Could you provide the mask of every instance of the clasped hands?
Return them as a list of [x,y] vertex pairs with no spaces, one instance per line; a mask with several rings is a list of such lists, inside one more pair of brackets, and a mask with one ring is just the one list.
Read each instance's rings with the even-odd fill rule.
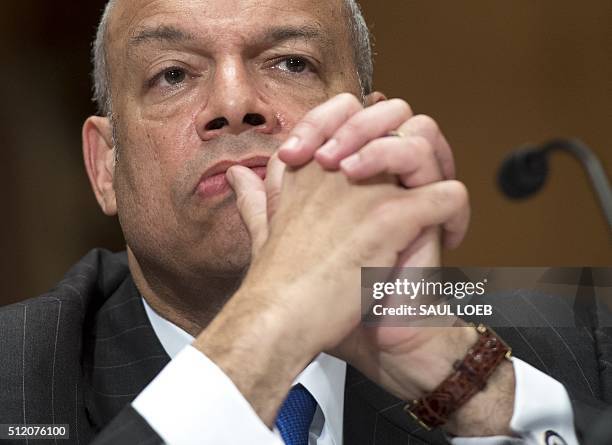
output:
[[[452,370],[452,362],[461,358],[477,338],[471,328],[360,327],[360,268],[368,266],[405,267],[440,266],[440,247],[453,248],[461,243],[468,227],[470,210],[467,189],[455,177],[454,159],[448,143],[434,120],[426,116],[414,116],[407,103],[398,99],[381,101],[365,108],[354,96],[342,93],[310,111],[296,126],[269,164],[265,182],[247,168],[234,166],[226,174],[237,196],[237,206],[252,239],[253,262],[238,292],[196,341],[200,348],[227,373],[267,425],[272,425],[277,411],[294,378],[319,353],[325,351],[343,359],[391,393],[404,400],[412,400],[434,389]],[[510,416],[502,417],[499,424],[486,428],[505,434]],[[480,433],[458,422],[451,426],[452,433]],[[249,360],[249,370],[240,369],[245,360]]]

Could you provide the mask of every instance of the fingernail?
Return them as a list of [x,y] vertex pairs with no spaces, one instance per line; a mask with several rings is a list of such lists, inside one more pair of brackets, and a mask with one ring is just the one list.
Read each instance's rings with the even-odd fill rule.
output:
[[343,159],[340,163],[340,165],[341,169],[347,172],[352,172],[357,168],[360,163],[360,156],[358,153],[352,155],[347,158]]
[[318,152],[325,157],[330,158],[336,155],[339,149],[339,145],[337,140],[335,139],[329,139],[323,146],[319,148]]
[[280,148],[280,150],[289,151],[296,151],[299,146],[300,139],[296,136],[291,136]]

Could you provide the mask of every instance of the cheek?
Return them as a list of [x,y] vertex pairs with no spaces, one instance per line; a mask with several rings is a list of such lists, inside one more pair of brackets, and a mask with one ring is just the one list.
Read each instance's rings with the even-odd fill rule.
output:
[[130,193],[139,199],[146,199],[148,203],[151,193],[163,198],[168,198],[176,180],[186,159],[192,156],[190,150],[197,146],[192,139],[192,125],[175,115],[173,118],[163,121],[140,120],[134,121],[134,125],[127,132],[127,136],[122,144],[124,155],[121,165],[127,188],[126,192]]
[[178,106],[169,105],[163,109],[143,111],[137,125],[138,132],[144,134],[146,150],[142,150],[144,155],[150,154],[160,161],[165,170],[164,159],[169,161],[187,158],[191,156],[191,151],[198,150],[200,141],[194,126],[197,116],[197,105],[195,101],[187,100]]
[[202,81],[194,81],[185,89],[167,97],[167,98],[156,103],[148,104],[144,98],[142,102],[136,101],[132,104],[134,109],[139,110],[141,119],[146,123],[164,125],[170,121],[183,120],[187,119],[192,116],[195,111],[207,105],[209,98],[209,88],[206,88],[206,82]]
[[198,108],[202,106],[202,101],[194,94],[185,95],[179,100],[170,100],[162,104],[150,107],[133,107],[139,110],[139,118],[135,126],[137,132],[144,135],[146,145],[148,149],[143,151],[148,151],[159,159],[167,157],[180,157],[190,149],[197,148],[200,141],[194,128]]
[[267,85],[265,89],[265,96],[262,98],[274,113],[274,116],[281,130],[281,134],[288,134],[291,130],[310,110],[324,102],[333,96],[333,93],[319,89],[310,89],[288,88],[286,86],[278,87]]

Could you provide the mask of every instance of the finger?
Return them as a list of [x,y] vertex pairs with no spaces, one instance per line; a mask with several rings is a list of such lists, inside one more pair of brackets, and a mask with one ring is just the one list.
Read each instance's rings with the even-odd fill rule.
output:
[[267,166],[265,185],[267,200],[267,216],[269,222],[277,210],[280,200],[282,181],[286,166],[279,158],[276,152],[270,159]]
[[413,137],[393,137],[379,138],[371,142],[356,153],[341,161],[340,166],[344,173],[351,179],[355,181],[367,179],[382,173],[386,173],[399,176],[402,184],[407,187],[417,187],[444,179],[437,159],[430,141],[420,136]]
[[289,136],[279,149],[279,158],[288,165],[292,167],[300,166],[312,160],[315,151],[343,124],[353,115],[363,109],[362,105],[354,95],[343,93],[316,107],[306,114],[298,124],[294,127]]
[[[466,187],[460,182],[455,180],[448,180],[434,183],[406,191],[397,198],[386,202],[377,208],[372,216],[374,224],[367,225],[369,231],[366,236],[378,239],[385,243],[390,243],[389,248],[395,248],[398,254],[407,248],[425,229],[441,225],[444,231],[445,245],[450,248],[456,247],[463,239],[467,231],[470,216],[469,197]],[[381,233],[386,235],[381,240]]]
[[240,214],[250,235],[252,244],[252,253],[254,257],[268,238],[268,224],[266,206],[266,192],[264,183],[258,175],[249,168],[241,166],[234,166],[227,170],[226,177],[236,195],[237,206]]
[[421,227],[432,227],[441,224],[443,231],[444,247],[450,249],[457,247],[463,240],[468,230],[471,210],[470,211],[469,194],[464,184],[455,180],[447,180],[428,185],[412,190],[416,195],[419,191],[423,192],[422,199],[415,199],[413,219],[420,221]]
[[412,116],[412,111],[410,107],[405,101],[398,99],[393,99],[382,101],[355,114],[343,124],[315,154],[315,158],[324,168],[331,169],[338,168],[341,160],[361,149],[366,144],[374,139],[382,137],[398,127]]
[[456,179],[456,172],[454,158],[451,148],[435,120],[429,116],[423,115],[416,115],[399,127],[398,131],[409,137],[421,137],[429,141],[434,150],[434,154],[438,162],[444,178],[449,179]]
[[440,265],[441,261],[441,230],[439,226],[434,226],[424,230],[410,246],[399,255],[397,262],[398,267],[435,267]]

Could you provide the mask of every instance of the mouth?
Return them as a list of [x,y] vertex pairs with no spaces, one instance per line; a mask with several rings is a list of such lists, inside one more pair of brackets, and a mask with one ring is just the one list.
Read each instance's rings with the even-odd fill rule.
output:
[[267,156],[254,156],[246,159],[237,161],[225,160],[217,163],[205,171],[196,187],[195,193],[202,198],[207,199],[230,192],[231,188],[226,178],[226,173],[229,168],[236,165],[240,165],[249,168],[257,174],[260,178],[265,179],[268,162],[270,158]]

